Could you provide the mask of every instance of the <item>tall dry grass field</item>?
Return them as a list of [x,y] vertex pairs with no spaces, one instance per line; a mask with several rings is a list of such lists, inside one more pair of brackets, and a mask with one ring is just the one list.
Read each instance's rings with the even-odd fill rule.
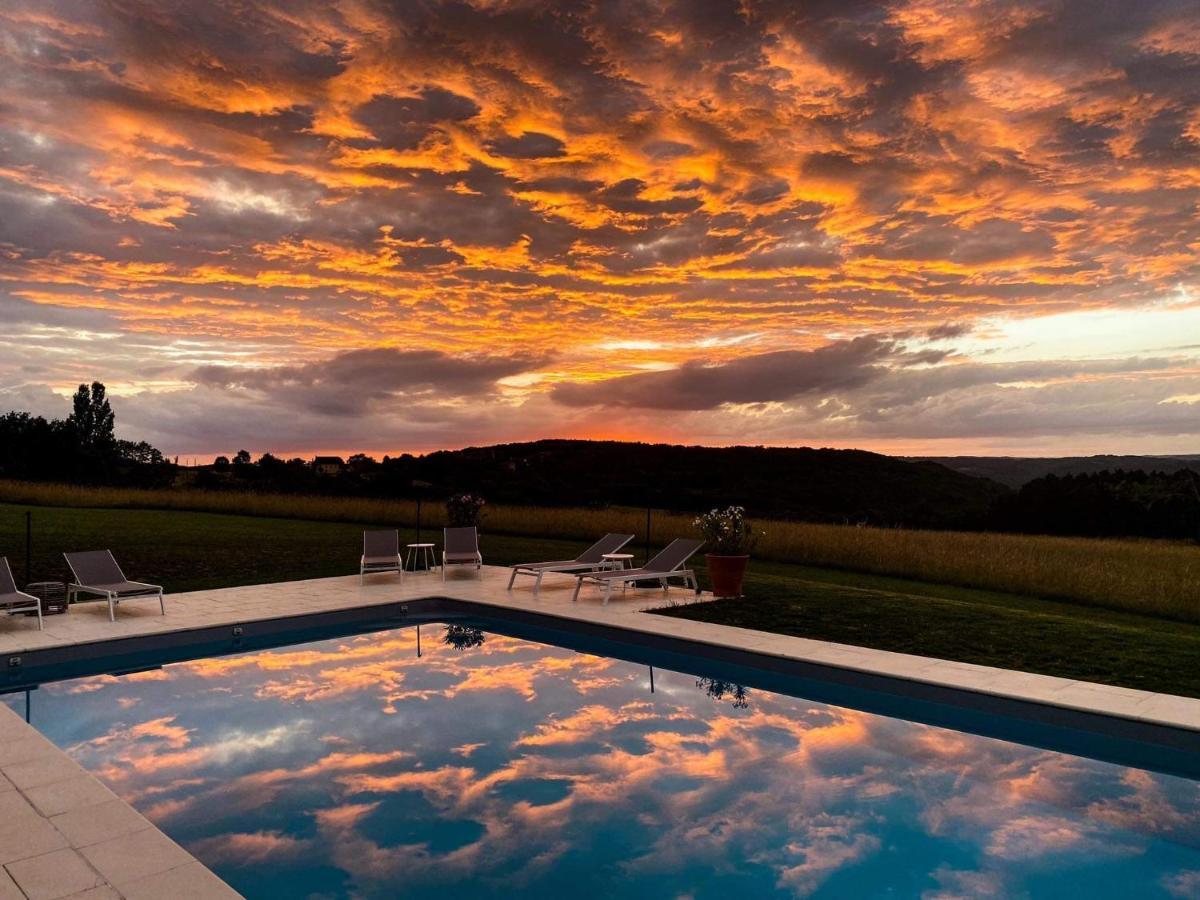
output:
[[[1163,541],[1085,539],[984,533],[920,531],[758,520],[754,529],[762,533],[754,555],[770,560],[917,579],[923,581],[1065,600],[1200,623],[1200,546]],[[413,527],[416,523],[416,503],[411,501],[183,490],[159,491],[0,481],[0,502],[65,507],[169,509]],[[483,529],[497,533],[586,540],[612,530],[644,536],[645,510],[487,506]],[[654,512],[652,540],[656,547],[673,537],[694,534],[690,516]],[[437,528],[445,524],[442,504],[428,501],[422,508],[422,527]]]

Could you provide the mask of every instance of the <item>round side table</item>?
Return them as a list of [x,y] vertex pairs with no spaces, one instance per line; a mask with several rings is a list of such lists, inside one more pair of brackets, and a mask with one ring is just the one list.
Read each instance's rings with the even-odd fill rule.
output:
[[[404,568],[408,571],[430,573],[436,566],[436,560],[434,552],[435,543],[408,543],[406,547],[406,555]],[[417,568],[420,562],[421,567]]]
[[630,566],[635,554],[629,553],[625,553],[616,552],[602,554],[602,558],[604,562],[604,568],[608,570],[622,570]]

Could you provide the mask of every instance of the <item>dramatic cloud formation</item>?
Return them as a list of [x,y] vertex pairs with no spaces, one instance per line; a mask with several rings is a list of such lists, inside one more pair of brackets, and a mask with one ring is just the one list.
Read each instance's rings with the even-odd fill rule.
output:
[[173,451],[412,449],[548,435],[856,444],[888,449],[1194,450],[1200,406],[1200,36],[1194,0],[1114,4],[1009,0],[859,2],[437,2],[399,8],[379,0],[286,4],[15,0],[0,9],[0,402],[60,415],[73,384],[96,377],[110,383],[124,430]]

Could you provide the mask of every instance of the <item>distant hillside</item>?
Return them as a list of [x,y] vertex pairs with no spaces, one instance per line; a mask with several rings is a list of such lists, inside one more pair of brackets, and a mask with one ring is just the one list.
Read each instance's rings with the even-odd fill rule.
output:
[[936,463],[963,474],[989,479],[1012,488],[1018,488],[1029,482],[1047,475],[1063,476],[1116,470],[1173,473],[1186,469],[1200,470],[1200,454],[1163,456],[1103,455],[1084,457],[1041,458],[1037,457],[909,457],[908,461]]
[[433,484],[435,490],[471,490],[497,502],[545,505],[645,505],[690,511],[731,503],[744,504],[753,515],[821,521],[933,527],[957,527],[979,522],[1006,488],[992,481],[958,473],[931,461],[911,462],[862,451],[825,449],[742,447],[717,448],[618,442],[547,440],[388,459],[373,479],[379,487],[401,493],[414,478]]

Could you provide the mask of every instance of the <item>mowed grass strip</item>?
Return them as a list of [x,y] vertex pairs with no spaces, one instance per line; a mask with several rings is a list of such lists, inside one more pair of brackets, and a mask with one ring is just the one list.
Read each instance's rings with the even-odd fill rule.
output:
[[1200,626],[1140,615],[993,592],[923,584],[900,579],[866,576],[781,564],[755,563],[747,581],[745,598],[688,604],[655,610],[660,614],[770,632],[1164,693],[1200,697]]
[[[763,630],[1190,696],[1200,696],[1200,626],[1034,598],[871,575],[862,575],[755,559],[744,600],[701,603],[667,609],[663,613]],[[9,556],[18,581],[24,581],[24,526],[26,509],[33,512],[34,534],[31,578],[38,580],[65,577],[61,551],[110,547],[131,577],[164,584],[170,592],[351,574],[356,573],[364,523],[312,521],[166,510],[72,509],[0,505],[0,554]],[[573,557],[587,542],[499,535],[485,529],[481,543],[486,562],[503,565],[532,559]],[[657,591],[639,592],[625,601],[648,607],[660,601]],[[0,621],[0,628],[27,628],[22,620]],[[402,530],[404,542],[416,538],[411,528]]]
[[[1071,538],[968,532],[941,532],[757,520],[754,525],[761,534],[755,553],[756,558],[1061,600],[1200,623],[1200,546],[1186,542]],[[244,492],[115,489],[0,481],[0,502],[69,507],[167,509],[338,522],[415,526],[417,509],[414,501],[279,495]],[[597,509],[488,506],[484,526],[489,533],[563,540],[592,540],[610,530],[644,535],[646,511],[624,508]],[[655,511],[651,539],[657,547],[674,537],[694,535],[691,516]],[[423,525],[434,530],[444,524],[444,511],[437,501],[423,506]]]

